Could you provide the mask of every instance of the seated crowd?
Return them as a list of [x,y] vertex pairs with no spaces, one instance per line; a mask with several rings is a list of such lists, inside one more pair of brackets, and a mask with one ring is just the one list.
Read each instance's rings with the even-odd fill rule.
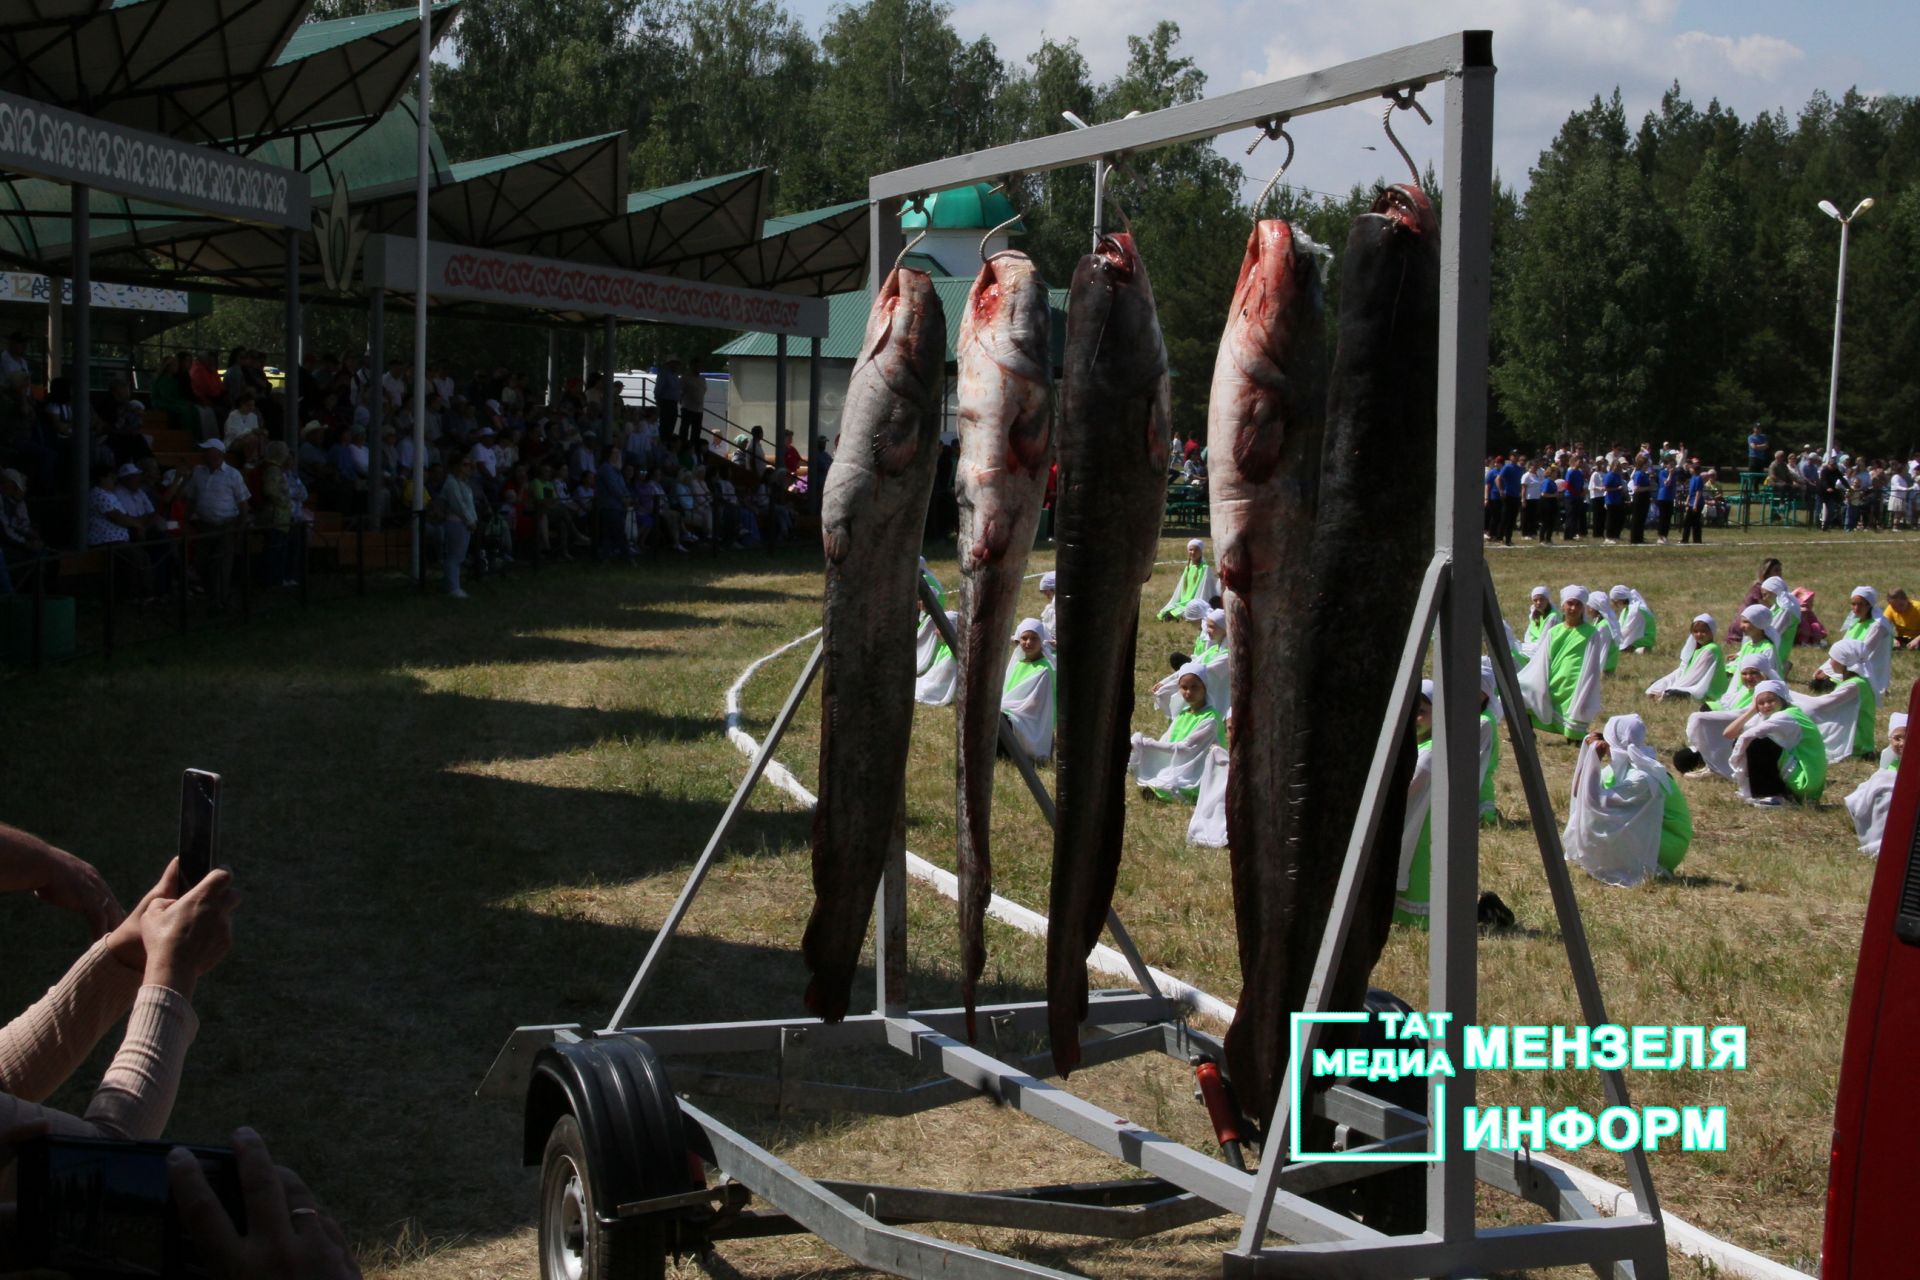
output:
[[[117,585],[132,598],[164,595],[184,572],[189,587],[222,608],[231,592],[238,532],[264,531],[248,548],[260,585],[298,585],[304,562],[302,539],[322,511],[371,527],[404,527],[414,506],[414,400],[410,366],[398,360],[377,374],[360,358],[308,353],[296,374],[300,423],[295,448],[283,442],[284,396],[267,381],[261,352],[235,349],[221,374],[215,352],[167,357],[142,403],[119,380],[94,401],[90,492],[84,544],[108,549]],[[499,367],[458,380],[445,365],[429,366],[424,420],[425,535],[456,597],[463,564],[485,571],[537,553],[567,560],[590,546],[596,558],[631,560],[649,546],[681,553],[701,543],[738,547],[777,545],[791,536],[804,504],[809,468],[786,431],[768,449],[760,427],[727,441],[702,428],[703,410],[683,402],[619,409],[611,434],[603,432],[603,384],[573,379],[542,404],[524,376]],[[22,358],[0,365],[0,451],[7,464],[0,479],[0,593],[52,585],[60,567],[28,506],[28,498],[58,493],[72,459],[71,388],[57,378],[37,396]],[[164,413],[195,442],[192,462],[154,450],[148,410]],[[656,390],[678,388],[677,361],[668,361]],[[184,529],[198,535],[185,561],[173,542]],[[831,463],[823,450],[813,469]]]

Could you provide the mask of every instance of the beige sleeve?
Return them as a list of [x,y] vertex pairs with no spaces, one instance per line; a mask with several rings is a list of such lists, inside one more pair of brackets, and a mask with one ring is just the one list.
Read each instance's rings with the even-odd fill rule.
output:
[[175,1099],[186,1053],[198,1030],[198,1020],[187,998],[167,987],[148,985],[140,987],[123,1041],[86,1110],[85,1119],[108,1137],[150,1140],[161,1136]]
[[0,1030],[0,1092],[36,1104],[52,1094],[76,1069],[105,1033],[133,1004],[141,977],[112,958],[103,939],[87,950],[61,980],[30,1008]]

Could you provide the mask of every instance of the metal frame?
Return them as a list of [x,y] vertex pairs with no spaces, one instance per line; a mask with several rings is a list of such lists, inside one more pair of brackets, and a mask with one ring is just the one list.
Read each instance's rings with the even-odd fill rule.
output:
[[[608,1025],[592,1035],[642,1037],[669,1066],[677,1092],[896,1116],[982,1094],[1151,1175],[1141,1182],[964,1193],[819,1181],[804,1175],[690,1102],[681,1103],[729,1183],[709,1194],[732,1203],[713,1219],[707,1238],[808,1230],[864,1265],[902,1276],[1063,1277],[1068,1273],[904,1229],[905,1222],[936,1220],[1078,1234],[1138,1236],[1219,1215],[1242,1215],[1245,1226],[1222,1266],[1226,1276],[1422,1277],[1584,1263],[1609,1280],[1666,1280],[1665,1238],[1644,1155],[1635,1149],[1627,1161],[1639,1212],[1602,1219],[1559,1172],[1534,1166],[1523,1153],[1465,1152],[1459,1125],[1440,1125],[1342,1086],[1313,1095],[1310,1106],[1348,1131],[1348,1151],[1409,1158],[1386,1162],[1284,1161],[1291,1088],[1282,1088],[1258,1173],[1186,1147],[1050,1083],[1051,1055],[1014,1057],[962,1042],[962,1010],[910,1011],[906,1000],[905,845],[899,833],[877,896],[875,1012],[828,1026],[809,1018],[649,1027],[627,1022],[731,827],[822,663],[817,646]],[[1464,1025],[1477,1020],[1478,658],[1484,636],[1509,705],[1512,742],[1585,1019],[1607,1021],[1481,549],[1476,491],[1484,441],[1490,245],[1492,63],[1490,33],[1466,31],[1314,74],[1121,121],[873,177],[870,274],[876,289],[899,254],[901,202],[969,182],[1098,161],[1444,82],[1446,99],[1435,555],[1425,576],[1315,968],[1305,1011],[1321,1011],[1357,905],[1357,892],[1430,637],[1434,634],[1435,766],[1429,1008],[1454,1014],[1443,1045],[1460,1065]],[[1158,1050],[1180,1060],[1221,1050],[1160,994],[1116,917],[1109,921],[1142,989],[1092,993],[1086,1057],[1102,1062]],[[1307,1192],[1415,1163],[1437,1139],[1442,1158],[1426,1168],[1426,1231],[1392,1238],[1305,1198]],[[934,1079],[902,1089],[830,1084],[798,1078],[806,1053],[884,1045],[929,1069]],[[517,1098],[538,1045],[582,1034],[576,1026],[519,1029],[483,1082],[482,1093]],[[1548,1207],[1555,1222],[1481,1231],[1474,1219],[1477,1180]],[[1043,1032],[1047,1008],[1037,1001],[980,1008],[994,1041]],[[772,1075],[717,1071],[704,1058],[753,1052],[778,1055]],[[1463,1069],[1446,1090],[1450,1108],[1474,1101],[1474,1077]],[[1015,743],[1015,760],[1050,821],[1052,801]],[[952,629],[923,582],[922,599],[951,645]],[[740,1214],[742,1187],[777,1212]],[[1626,1103],[1621,1074],[1606,1073],[1607,1102]]]

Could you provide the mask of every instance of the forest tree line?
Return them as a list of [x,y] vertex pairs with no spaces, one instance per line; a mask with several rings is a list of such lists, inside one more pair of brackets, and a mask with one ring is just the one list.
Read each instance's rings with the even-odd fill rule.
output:
[[[1744,120],[1715,101],[1699,108],[1676,83],[1641,121],[1629,120],[1617,91],[1570,115],[1523,185],[1496,180],[1491,444],[1496,447],[1684,441],[1703,456],[1732,459],[1755,421],[1783,445],[1824,440],[1839,227],[1815,206],[1877,197],[1852,230],[1839,421],[1841,447],[1872,456],[1908,454],[1920,439],[1920,98],[1817,94],[1792,117],[1779,110]],[[1207,76],[1181,52],[1179,26],[1168,20],[1128,40],[1129,61],[1116,77],[1096,82],[1076,42],[1043,37],[1033,51],[1008,57],[990,39],[962,40],[939,0],[874,0],[837,7],[816,36],[776,0],[467,0],[450,45],[457,62],[434,69],[435,122],[452,158],[465,159],[627,128],[636,188],[767,166],[773,173],[774,212],[792,212],[862,196],[868,174],[1060,130],[1063,110],[1095,122],[1202,98]],[[1197,143],[1139,155],[1108,189],[1130,220],[1151,272],[1172,366],[1176,426],[1201,430],[1215,345],[1251,223],[1247,189],[1280,162],[1282,144],[1263,144],[1242,166]],[[1091,171],[1077,167],[1025,180],[1012,194],[1029,230],[1021,242],[1051,281],[1064,285],[1089,240]],[[1334,306],[1349,221],[1372,200],[1371,186],[1337,197],[1280,186],[1263,212],[1290,217],[1333,250],[1328,303]],[[537,331],[474,327],[457,347],[532,370],[545,358]],[[716,344],[711,330],[630,330],[622,357],[700,356]],[[315,17],[389,8],[389,0],[319,0]],[[1438,154],[1439,134],[1403,126],[1416,154]]]

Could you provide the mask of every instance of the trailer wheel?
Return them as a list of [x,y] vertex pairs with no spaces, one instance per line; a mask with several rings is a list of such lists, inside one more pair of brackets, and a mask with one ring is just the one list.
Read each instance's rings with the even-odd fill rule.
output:
[[570,1113],[559,1116],[549,1133],[542,1162],[538,1242],[541,1280],[664,1280],[669,1250],[666,1234],[659,1226],[638,1222],[613,1229],[599,1223],[597,1211],[611,1208],[598,1203],[579,1121]]

